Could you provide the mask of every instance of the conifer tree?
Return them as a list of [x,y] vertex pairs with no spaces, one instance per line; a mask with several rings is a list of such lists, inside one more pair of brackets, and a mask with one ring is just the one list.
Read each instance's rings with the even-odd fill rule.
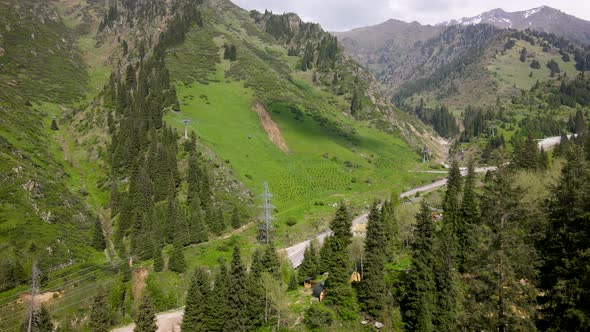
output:
[[333,233],[329,238],[324,245],[328,245],[331,253],[331,258],[326,268],[329,273],[329,276],[326,282],[326,303],[337,306],[338,311],[343,318],[348,315],[353,308],[351,308],[354,304],[354,295],[351,287],[348,283],[349,275],[349,266],[348,247],[352,241],[352,235],[351,230],[352,222],[352,218],[345,203],[341,202],[337,209],[336,213],[330,224],[330,228]]
[[395,215],[394,204],[393,200],[389,199],[384,202],[381,209],[381,217],[383,221],[385,229],[386,242],[387,246],[385,249],[387,256],[387,262],[395,262],[400,250],[401,250],[401,246],[399,226]]
[[241,225],[240,217],[238,207],[236,206],[235,205],[232,212],[231,223],[233,228],[235,229],[239,229]]
[[50,128],[55,131],[59,130],[59,128],[57,124],[57,121],[55,117],[52,118],[52,119]]
[[249,303],[247,279],[246,271],[241,260],[239,247],[235,246],[234,249],[231,265],[228,293],[228,306],[227,319],[223,327],[223,331],[229,332],[246,331],[249,329],[249,313],[248,311]]
[[90,318],[90,330],[94,332],[105,332],[109,331],[110,323],[110,316],[109,307],[107,301],[107,290],[101,287],[96,295],[95,295],[91,309]]
[[138,313],[135,322],[136,325],[133,332],[155,332],[158,327],[156,322],[156,318],[154,305],[148,292],[144,292],[140,304],[138,308]]
[[387,251],[384,249],[389,247],[387,242],[386,227],[383,215],[379,210],[379,204],[376,200],[372,205],[369,213],[364,252],[365,252],[365,259],[363,267],[363,278],[360,283],[358,289],[358,298],[362,308],[373,317],[377,318],[381,316],[381,312],[385,305],[385,281],[384,270],[387,259]]
[[544,240],[539,242],[539,249],[544,259],[540,271],[541,280],[540,285],[545,292],[545,296],[540,297],[543,310],[542,320],[539,327],[543,330],[554,331],[584,331],[590,329],[590,308],[586,300],[590,297],[590,276],[588,272],[590,265],[588,257],[590,252],[590,224],[588,216],[590,215],[590,170],[581,147],[574,146],[567,156],[567,160],[562,170],[560,178],[556,185],[551,188],[551,194],[547,204],[549,224],[547,228]]
[[96,219],[95,222],[93,234],[92,244],[93,248],[99,251],[103,251],[106,247],[106,241],[103,232],[101,223],[99,219]]
[[230,274],[226,263],[220,260],[219,269],[214,281],[214,286],[210,297],[210,301],[206,302],[208,314],[204,318],[204,325],[208,331],[220,331],[224,330],[224,323],[228,320],[229,308],[229,300]]
[[303,260],[298,268],[298,274],[301,283],[308,278],[315,278],[319,273],[319,269],[318,265],[319,261],[317,255],[317,250],[315,247],[314,241],[310,241],[309,245],[305,248]]
[[33,319],[32,323],[31,330],[37,332],[52,332],[54,327],[50,313],[44,305],[40,305],[42,306],[34,311],[32,319]]
[[208,326],[206,326],[205,316],[208,314],[206,305],[207,301],[210,301],[210,288],[209,279],[206,271],[200,267],[197,267],[194,272],[189,289],[188,288],[186,303],[183,318],[181,325],[182,330],[187,331],[208,331]]
[[294,270],[290,275],[289,280],[287,291],[291,291],[296,290],[298,286],[297,278],[297,274]]
[[449,248],[447,249],[451,251],[450,254],[454,261],[457,257],[463,256],[467,235],[467,227],[464,220],[460,216],[461,208],[460,199],[462,184],[462,178],[460,169],[457,161],[455,159],[452,163],[450,171],[447,180],[447,189],[443,203],[444,219],[443,230],[447,232]]
[[434,234],[435,230],[430,210],[425,201],[423,199],[420,211],[416,218],[416,223],[415,238],[411,248],[412,256],[412,262],[409,273],[406,274],[404,282],[406,293],[400,304],[402,310],[404,322],[408,331],[422,331],[427,332],[434,331],[433,321],[434,317],[436,299],[435,278],[433,269],[435,261],[434,250]]
[[354,117],[358,116],[359,111],[363,110],[362,109],[362,105],[361,98],[357,89],[355,89],[352,96],[350,109],[351,113]]
[[473,161],[470,161],[468,165],[468,172],[465,180],[463,198],[461,206],[460,218],[463,220],[467,228],[467,236],[462,253],[459,255],[458,268],[461,273],[466,272],[470,263],[473,259],[477,259],[474,254],[474,249],[477,243],[477,233],[474,229],[480,225],[480,218],[476,192],[475,191],[475,187],[476,175]]
[[182,248],[182,246],[178,244],[174,244],[174,246],[169,258],[168,265],[168,269],[171,271],[179,273],[183,273],[185,271],[186,267],[186,263]]
[[157,246],[156,244],[154,251],[153,257],[154,263],[153,262],[155,272],[159,272],[163,271],[164,267],[164,262],[162,254],[162,251],[158,244]]

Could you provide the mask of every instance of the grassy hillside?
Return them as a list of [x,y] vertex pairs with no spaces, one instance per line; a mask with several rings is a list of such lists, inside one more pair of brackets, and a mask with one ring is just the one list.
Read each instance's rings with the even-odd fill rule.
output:
[[[319,217],[331,212],[333,204],[344,198],[348,199],[361,206],[374,197],[388,195],[430,180],[432,176],[408,172],[425,166],[420,163],[420,157],[397,135],[388,134],[366,123],[359,122],[346,115],[347,101],[313,84],[312,77],[296,70],[296,57],[287,57],[287,50],[272,40],[264,42],[265,34],[251,29],[258,29],[240,12],[226,11],[221,15],[213,11],[206,15],[205,28],[195,26],[189,32],[183,45],[170,51],[166,61],[173,78],[178,80],[177,91],[181,105],[181,112],[167,114],[166,119],[179,128],[183,128],[182,119],[192,120],[189,126],[199,135],[198,140],[214,151],[233,171],[238,178],[257,193],[261,192],[263,182],[268,181],[279,218],[276,224],[278,235],[284,235],[287,231],[286,221],[293,217],[300,222],[290,231],[300,238]],[[285,153],[270,141],[253,107],[256,101],[260,101],[277,125],[289,151]],[[222,60],[223,43],[236,43],[238,52],[237,62]],[[229,31],[226,26],[235,26]]]

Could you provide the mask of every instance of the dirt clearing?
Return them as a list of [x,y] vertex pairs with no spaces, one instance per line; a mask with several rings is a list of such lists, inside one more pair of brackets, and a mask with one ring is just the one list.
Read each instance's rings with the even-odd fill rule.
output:
[[285,153],[289,153],[289,149],[284,139],[276,122],[274,122],[267,111],[264,107],[259,101],[255,101],[252,106],[252,110],[257,114],[264,129],[266,131],[271,142]]

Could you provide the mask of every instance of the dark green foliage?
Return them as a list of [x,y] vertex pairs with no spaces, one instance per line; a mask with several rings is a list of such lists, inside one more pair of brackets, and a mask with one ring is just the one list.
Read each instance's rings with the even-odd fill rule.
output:
[[522,47],[524,48],[520,51],[520,56],[519,58],[521,62],[526,62],[527,56],[527,51],[526,47]]
[[350,109],[351,113],[354,117],[358,116],[359,112],[362,111],[362,104],[361,97],[359,94],[358,90],[355,89],[352,96]]
[[54,117],[52,117],[51,125],[50,126],[51,130],[58,131],[56,130],[60,130],[59,129],[56,118]]
[[106,289],[100,288],[97,294],[95,295],[91,309],[89,326],[91,331],[96,332],[105,332],[109,331],[110,323],[111,322],[110,315],[109,307],[107,301],[107,295],[108,293]]
[[230,278],[229,278],[227,318],[223,327],[223,331],[231,332],[240,331],[245,331],[249,329],[249,317],[250,313],[248,312],[249,304],[247,279],[246,270],[241,260],[239,247],[235,246],[234,249],[231,265]]
[[231,222],[233,229],[239,229],[241,225],[239,210],[237,206],[234,206],[232,213]]
[[160,247],[156,245],[154,251],[153,257],[154,263],[153,262],[154,270],[155,272],[159,272],[163,271],[164,267],[164,262],[162,254],[162,251]]
[[376,318],[380,317],[385,304],[385,276],[384,269],[387,262],[387,251],[383,249],[389,247],[388,240],[386,233],[386,224],[382,212],[380,211],[378,202],[374,202],[369,213],[364,252],[365,252],[365,258],[363,266],[363,278],[358,287],[358,299],[361,305],[361,308],[372,316]]
[[543,164],[540,158],[539,149],[536,141],[530,135],[524,142],[518,143],[514,145],[513,160],[513,167],[520,168],[528,170],[534,170],[542,168]]
[[102,228],[102,224],[98,218],[95,222],[95,225],[93,233],[92,244],[93,248],[94,248],[99,251],[103,251],[106,247],[106,242]]
[[170,256],[168,263],[168,269],[171,271],[179,273],[183,273],[185,271],[186,267],[186,263],[185,259],[181,245],[175,244],[171,253]]
[[233,44],[229,45],[225,44],[224,47],[224,56],[223,54],[224,59],[232,61],[232,62],[237,60],[237,49],[235,45]]
[[35,309],[33,316],[32,326],[31,330],[35,332],[53,332],[54,327],[51,316],[47,308],[43,304],[39,309]]
[[449,111],[447,107],[443,105],[436,108],[432,109],[426,107],[423,99],[421,99],[420,104],[414,108],[413,113],[425,123],[433,126],[436,132],[440,134],[441,136],[449,138],[454,136],[459,133],[459,128],[453,115]]
[[317,303],[310,306],[305,313],[305,326],[309,329],[313,331],[322,329],[330,326],[336,318],[333,311],[321,303]]
[[558,63],[552,59],[550,60],[549,60],[546,66],[550,69],[551,73],[551,77],[553,77],[554,74],[556,74],[560,73],[560,71]]
[[477,245],[477,240],[475,230],[475,228],[479,226],[480,222],[479,207],[477,195],[475,191],[476,175],[473,161],[470,161],[468,165],[468,171],[464,185],[463,197],[461,205],[460,217],[466,225],[467,231],[467,236],[462,253],[459,257],[459,272],[463,273],[468,269],[465,265],[469,265],[472,261],[477,259],[476,255],[474,255],[474,249]]
[[338,44],[337,37],[327,34],[321,40],[318,46],[318,51],[317,66],[322,70],[330,69],[334,67],[338,53]]
[[308,69],[312,69],[313,65],[314,57],[314,50],[313,46],[311,42],[308,42],[305,47],[304,55],[303,56],[301,62],[301,70],[303,71],[307,71]]
[[394,203],[392,199],[389,199],[384,202],[381,208],[381,217],[384,223],[386,240],[387,247],[385,248],[387,257],[387,262],[394,262],[396,261],[402,246],[399,227],[398,222],[395,215]]
[[211,314],[207,312],[207,302],[211,300],[209,297],[211,292],[209,278],[207,273],[202,267],[197,267],[192,278],[188,291],[181,328],[185,331],[208,331],[208,326],[206,325],[205,316]]
[[581,147],[574,146],[571,152],[566,153],[567,161],[562,170],[561,176],[556,185],[551,188],[551,194],[547,204],[549,224],[545,236],[545,240],[539,242],[539,249],[543,258],[543,263],[540,270],[540,286],[545,292],[545,296],[540,296],[539,300],[542,304],[543,313],[540,325],[541,330],[558,331],[585,331],[590,329],[590,310],[586,301],[590,296],[589,256],[590,250],[590,225],[588,217],[590,213],[590,172]]
[[434,331],[433,319],[436,308],[436,289],[434,272],[433,270],[435,262],[434,249],[434,225],[429,207],[422,201],[421,209],[416,218],[417,223],[415,233],[415,237],[412,247],[412,264],[409,272],[405,275],[404,284],[406,293],[400,304],[403,316],[403,320],[408,330],[413,331]]
[[574,132],[577,134],[582,135],[586,134],[587,130],[587,126],[586,121],[584,115],[582,111],[578,109],[576,112],[574,123]]
[[522,203],[523,190],[512,186],[513,179],[507,168],[501,168],[485,186],[481,199],[481,214],[482,226],[477,228],[478,234],[477,258],[472,268],[473,278],[467,280],[470,286],[470,294],[466,298],[465,308],[470,311],[464,323],[470,330],[533,330],[532,320],[536,303],[535,298],[539,292],[534,288],[536,254],[532,240],[538,230],[530,213]]
[[127,259],[125,259],[120,263],[119,272],[122,282],[126,282],[130,281],[132,276],[131,269],[129,265],[129,263]]
[[315,246],[315,241],[311,241],[305,250],[303,260],[301,264],[298,268],[298,274],[300,282],[302,282],[308,278],[315,278],[321,271],[319,266],[320,262],[317,250]]
[[11,288],[17,285],[28,281],[29,279],[28,275],[25,272],[21,263],[18,259],[11,259],[7,256],[1,257],[0,266],[0,292]]
[[144,292],[140,304],[138,308],[138,313],[135,322],[136,325],[133,332],[155,332],[157,329],[155,310],[153,303],[150,296],[149,296],[148,292]]
[[508,50],[512,49],[515,45],[516,44],[514,39],[510,38],[509,38],[507,42],[506,42],[504,46],[504,50]]
[[536,69],[540,69],[541,67],[540,62],[538,60],[534,59],[533,59],[530,65],[531,68]]
[[287,291],[292,291],[297,289],[298,285],[297,277],[297,273],[294,271],[292,272],[289,278],[289,281]]

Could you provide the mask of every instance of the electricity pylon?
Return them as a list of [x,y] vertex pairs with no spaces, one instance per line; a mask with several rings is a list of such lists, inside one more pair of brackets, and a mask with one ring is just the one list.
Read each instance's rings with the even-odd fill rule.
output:
[[270,239],[270,235],[272,226],[272,220],[275,220],[272,216],[272,211],[275,207],[270,203],[270,199],[272,195],[269,190],[268,183],[264,181],[264,191],[262,195],[264,201],[263,206],[263,214],[260,226],[259,239],[265,243],[269,243]]

